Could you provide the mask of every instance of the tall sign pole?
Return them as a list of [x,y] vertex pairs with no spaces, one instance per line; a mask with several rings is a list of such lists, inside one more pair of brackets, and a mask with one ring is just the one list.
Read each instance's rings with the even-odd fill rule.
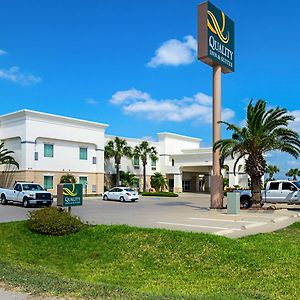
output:
[[[213,143],[214,144],[221,139],[221,126],[219,122],[221,121],[221,73],[229,73],[234,71],[234,22],[215,6],[209,2],[205,2],[198,5],[198,59],[207,64],[213,67]],[[213,164],[211,180],[211,208],[223,208],[223,179],[221,175],[220,156],[219,150],[213,152]]]

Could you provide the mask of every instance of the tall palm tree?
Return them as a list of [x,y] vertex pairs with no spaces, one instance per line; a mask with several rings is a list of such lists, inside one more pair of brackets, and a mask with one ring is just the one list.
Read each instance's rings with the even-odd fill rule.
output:
[[5,148],[4,141],[0,142],[0,165],[13,165],[19,168],[19,165],[18,162],[10,155],[14,153],[14,151],[11,151]]
[[234,167],[234,172],[239,160],[244,157],[246,162],[245,167],[245,172],[251,177],[252,201],[255,206],[260,205],[261,199],[261,178],[264,174],[266,166],[266,162],[264,158],[265,153],[273,150],[277,150],[288,153],[297,158],[300,156],[300,142],[298,133],[288,128],[289,123],[294,120],[294,116],[290,115],[287,110],[279,107],[266,110],[266,102],[262,100],[258,100],[254,105],[250,102],[247,109],[247,116],[246,125],[242,128],[226,122],[219,122],[227,125],[227,130],[232,131],[232,138],[221,140],[215,143],[214,150],[220,149],[221,155],[225,157],[231,156],[232,158],[237,157]]
[[139,145],[135,147],[133,153],[133,157],[137,159],[141,159],[143,166],[143,190],[145,193],[146,189],[146,170],[147,160],[149,156],[152,161],[156,161],[158,160],[157,151],[155,147],[149,145],[148,141],[142,141]]
[[295,169],[290,169],[286,174],[286,176],[291,177],[293,177],[293,180],[297,180],[297,176],[300,176],[300,170],[297,168],[293,168]]
[[265,172],[269,174],[269,176],[268,180],[271,180],[275,178],[273,178],[274,174],[275,174],[281,171],[280,170],[276,165],[267,165]]
[[131,158],[132,156],[132,148],[128,145],[126,140],[118,137],[115,137],[115,138],[109,141],[105,147],[105,150],[104,155],[106,159],[113,158],[114,158],[115,165],[116,171],[116,186],[118,186],[120,182],[120,170],[121,158],[125,156],[126,157]]

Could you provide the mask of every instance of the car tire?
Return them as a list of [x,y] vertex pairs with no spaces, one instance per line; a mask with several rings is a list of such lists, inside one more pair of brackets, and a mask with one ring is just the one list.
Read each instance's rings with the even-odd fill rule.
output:
[[121,195],[120,200],[121,202],[125,202],[125,198],[122,196]]
[[6,205],[7,204],[7,200],[4,194],[2,195],[1,196],[1,203],[2,205]]
[[30,206],[29,202],[27,198],[24,198],[23,201],[23,206],[24,208],[28,208]]
[[107,201],[108,199],[107,195],[104,195],[103,198],[104,201]]
[[252,204],[252,202],[250,198],[248,197],[243,198],[241,200],[242,208],[247,209],[251,208]]

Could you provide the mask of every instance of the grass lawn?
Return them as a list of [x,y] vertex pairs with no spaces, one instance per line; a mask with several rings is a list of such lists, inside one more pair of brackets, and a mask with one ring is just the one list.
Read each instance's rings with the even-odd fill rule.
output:
[[0,223],[0,281],[38,293],[46,292],[53,295],[69,295],[74,297],[106,299],[233,299],[241,300],[248,299],[300,299],[300,222],[274,233],[256,235],[235,240],[211,235],[154,229],[144,229],[125,226],[99,226],[87,228],[78,233],[62,237],[49,237],[30,232],[26,226],[26,222]]

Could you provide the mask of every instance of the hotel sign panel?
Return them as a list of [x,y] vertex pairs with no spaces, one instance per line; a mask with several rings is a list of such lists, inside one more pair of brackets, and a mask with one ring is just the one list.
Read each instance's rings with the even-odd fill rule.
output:
[[214,5],[209,2],[205,2],[198,5],[198,59],[211,66],[220,65],[223,73],[229,73],[234,71],[234,60],[235,56],[234,47],[234,22]]

